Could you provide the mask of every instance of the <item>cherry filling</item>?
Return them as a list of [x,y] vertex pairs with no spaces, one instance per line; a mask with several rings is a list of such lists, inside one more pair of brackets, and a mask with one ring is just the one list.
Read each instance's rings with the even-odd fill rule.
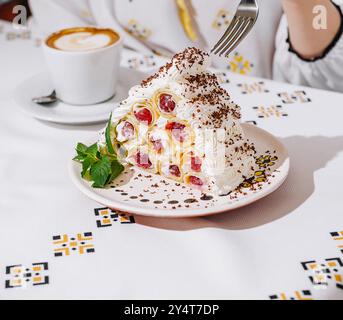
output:
[[150,141],[153,145],[154,150],[159,153],[163,150],[164,146],[163,148],[162,140],[160,139],[156,139],[156,140],[153,138],[151,138]]
[[169,170],[170,175],[176,176],[177,177],[181,177],[181,173],[179,167],[176,165],[170,165]]
[[149,109],[145,108],[142,108],[135,111],[134,110],[134,114],[136,118],[139,122],[142,122],[149,125],[151,124],[153,119],[152,114]]
[[191,160],[191,169],[196,172],[201,172],[202,162],[200,158],[198,157],[192,157]]
[[176,106],[176,104],[174,101],[172,96],[168,94],[164,94],[159,97],[159,106],[160,110],[166,113],[172,113],[174,110]]
[[183,142],[188,138],[188,134],[185,129],[186,127],[185,125],[177,122],[168,122],[166,126],[166,130],[172,131],[172,134],[174,138],[178,141],[182,143]]
[[126,139],[130,139],[134,137],[134,134],[135,130],[133,125],[129,122],[125,121],[125,122],[122,128],[121,132],[124,138],[125,137]]
[[152,167],[152,164],[150,160],[148,155],[143,153],[143,155],[141,152],[137,152],[137,154],[135,156],[135,161],[138,167],[145,169],[148,169]]
[[194,176],[190,176],[189,179],[189,183],[196,186],[203,186],[204,183],[203,182],[200,178]]

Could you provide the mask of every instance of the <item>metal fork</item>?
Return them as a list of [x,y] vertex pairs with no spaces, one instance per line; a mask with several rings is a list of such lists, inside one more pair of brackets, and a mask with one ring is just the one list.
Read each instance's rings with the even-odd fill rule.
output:
[[227,58],[230,54],[246,36],[252,29],[258,17],[259,12],[259,8],[256,0],[241,0],[236,13],[229,26],[225,33],[211,51],[211,53],[217,54],[221,57],[224,53]]

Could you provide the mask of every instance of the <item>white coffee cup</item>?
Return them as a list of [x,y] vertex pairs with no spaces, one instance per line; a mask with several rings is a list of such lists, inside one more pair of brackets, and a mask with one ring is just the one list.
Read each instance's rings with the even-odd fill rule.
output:
[[[112,30],[92,27],[75,28],[64,29],[49,36],[43,45],[46,60],[54,88],[59,99],[68,104],[77,105],[88,105],[100,103],[109,99],[115,95],[118,82],[122,45],[122,39],[119,34]],[[114,42],[112,38],[106,45],[106,37],[112,33],[116,37]],[[90,31],[95,31],[91,36],[87,37]]]

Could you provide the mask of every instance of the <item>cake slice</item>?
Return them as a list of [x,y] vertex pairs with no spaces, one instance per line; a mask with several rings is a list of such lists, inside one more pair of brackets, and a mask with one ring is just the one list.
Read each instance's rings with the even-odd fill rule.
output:
[[[113,148],[123,164],[129,164],[148,172],[158,174],[162,176],[201,190],[205,193],[224,195],[229,193],[241,184],[244,180],[253,176],[255,171],[254,146],[246,139],[239,121],[240,117],[240,107],[231,101],[229,94],[220,86],[216,75],[208,71],[210,64],[210,59],[209,55],[196,48],[188,48],[184,51],[174,56],[171,61],[161,68],[158,72],[130,90],[128,98],[121,103],[119,107],[114,110],[107,129]],[[101,132],[98,143],[99,149],[106,154],[108,146],[105,133]]]

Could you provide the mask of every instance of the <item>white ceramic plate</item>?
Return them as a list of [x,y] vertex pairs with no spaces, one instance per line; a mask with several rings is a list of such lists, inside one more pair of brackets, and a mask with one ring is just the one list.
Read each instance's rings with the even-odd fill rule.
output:
[[50,122],[66,124],[92,124],[107,121],[110,113],[116,105],[127,97],[127,93],[131,87],[140,83],[147,75],[141,72],[127,68],[121,68],[118,88],[115,97],[103,103],[86,106],[77,106],[64,103],[60,101],[48,106],[41,106],[32,102],[33,97],[45,96],[49,94],[54,90],[48,73],[41,73],[36,75],[31,78],[26,80],[17,87],[14,92],[14,101],[23,111],[38,119]]
[[[201,195],[201,192],[165,179],[157,175],[149,174],[138,169],[129,167],[121,176],[116,179],[111,187],[104,189],[93,189],[89,183],[80,177],[81,165],[73,161],[69,164],[70,174],[73,182],[85,195],[107,207],[121,211],[141,215],[167,218],[206,216],[235,209],[252,203],[266,196],[276,190],[285,180],[288,174],[290,163],[287,151],[281,142],[271,134],[253,125],[243,124],[244,131],[249,139],[254,142],[257,151],[256,160],[260,168],[255,175],[254,181],[248,181],[236,191],[226,196],[218,196],[214,197]],[[95,143],[95,138],[88,143]]]

